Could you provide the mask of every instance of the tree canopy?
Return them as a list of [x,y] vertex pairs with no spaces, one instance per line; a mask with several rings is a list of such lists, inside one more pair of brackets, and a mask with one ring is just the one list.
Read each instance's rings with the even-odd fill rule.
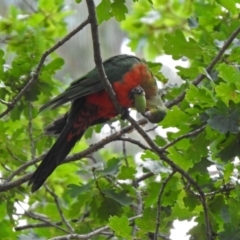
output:
[[[71,2],[70,8],[63,0],[40,0],[33,4],[31,1],[23,0],[27,8],[23,8],[19,5],[9,5],[7,13],[0,18],[0,153],[0,217],[0,239],[36,239],[170,239],[170,232],[174,220],[190,220],[194,218],[196,225],[189,231],[190,239],[217,239],[221,240],[240,239],[239,186],[240,120],[240,2],[236,0],[171,0],[141,0],[137,1],[101,0],[95,6],[93,0]],[[99,44],[98,27],[105,28],[105,23],[113,20],[117,22],[128,38],[131,50],[146,59],[149,67],[162,85],[162,97],[168,110],[165,119],[158,124],[152,125],[147,124],[147,120],[128,117],[126,121],[117,118],[107,124],[102,124],[89,128],[84,137],[74,148],[63,164],[58,167],[40,190],[32,195],[27,183],[36,167],[55,140],[42,134],[44,127],[66,111],[70,106],[37,113],[41,106],[66,88],[69,75],[61,71],[65,63],[64,55],[58,51],[61,46],[88,27],[91,32],[89,39],[92,54],[91,58],[98,68],[100,76],[104,76],[101,52],[109,46]],[[176,66],[177,74],[184,81],[180,84],[171,84],[171,80],[161,72],[161,64],[156,62],[156,58],[164,54],[169,55],[175,60],[182,59],[188,63],[188,67]],[[68,23],[77,5],[81,8],[86,8],[88,17],[80,23],[76,29],[69,30]],[[109,147],[113,142],[118,142],[118,148]],[[79,56],[78,64],[84,61],[84,56]],[[210,166],[215,166],[215,172],[209,170]]]

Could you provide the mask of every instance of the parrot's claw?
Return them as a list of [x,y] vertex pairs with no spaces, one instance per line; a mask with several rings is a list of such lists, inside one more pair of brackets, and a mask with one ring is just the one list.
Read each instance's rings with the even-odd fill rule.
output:
[[121,119],[123,120],[127,119],[127,118],[129,115],[129,110],[125,108],[124,107],[121,113]]

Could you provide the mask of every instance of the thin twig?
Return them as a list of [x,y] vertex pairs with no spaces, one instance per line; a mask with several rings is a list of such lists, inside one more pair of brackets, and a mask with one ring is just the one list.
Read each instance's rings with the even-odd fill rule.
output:
[[28,130],[30,143],[31,155],[32,158],[35,158],[35,143],[33,137],[33,127],[32,120],[33,122],[32,109],[32,105],[30,101],[29,104],[29,117]]
[[[141,191],[140,191],[136,189],[136,196],[137,204],[135,210],[136,215],[141,215],[143,210],[143,204],[142,195]],[[134,224],[132,228],[132,236],[134,240],[137,233],[138,229],[138,228],[136,224],[135,225],[135,221],[133,224]]]
[[[92,231],[92,232],[85,234],[71,234],[63,236],[56,237],[49,239],[52,240],[61,240],[78,239],[90,239],[95,236],[109,229],[109,226],[105,226],[103,227]],[[142,215],[139,215],[132,217],[128,219],[129,221],[130,222],[134,220],[142,217]]]
[[[218,53],[212,61],[207,67],[206,69],[207,73],[210,73],[218,61],[220,60],[224,53],[230,45],[240,32],[240,27],[238,27],[230,36],[222,47]],[[170,108],[183,100],[186,94],[186,91],[183,91],[181,94],[174,99],[166,103],[166,107]],[[193,80],[192,84],[196,86],[201,82],[202,82],[205,77],[205,75],[204,74],[200,74],[195,80]]]
[[154,174],[153,172],[149,172],[143,175],[137,179],[136,178],[135,183],[139,183],[155,175]]
[[164,154],[161,152],[159,152],[160,158],[167,163],[175,170],[178,172],[189,181],[189,182],[198,192],[201,198],[201,202],[203,207],[204,214],[206,226],[206,234],[207,240],[212,240],[214,234],[213,234],[210,222],[210,220],[207,205],[205,194],[201,187],[200,187],[194,179],[190,177],[190,175],[177,165],[170,159]]
[[58,196],[45,184],[45,187],[47,191],[53,198],[57,207],[58,211],[63,223],[65,224],[68,229],[70,233],[74,233],[74,230],[68,221],[65,217],[63,213],[62,209],[59,202]]
[[33,213],[24,209],[22,205],[18,200],[17,202],[22,209],[24,210],[24,214],[29,217],[35,220],[38,220],[45,223],[50,225],[66,233],[69,233],[66,230],[60,227],[54,223],[53,223],[45,217],[35,213]]
[[196,129],[193,131],[186,134],[184,134],[180,136],[177,138],[176,138],[172,141],[168,143],[160,149],[163,151],[164,151],[168,148],[172,146],[181,140],[185,138],[189,138],[190,137],[195,136],[201,132],[205,129],[207,125],[204,125],[200,127],[201,128]]
[[5,166],[5,164],[1,162],[1,166],[8,172],[11,172],[12,174],[12,172],[9,168]]
[[206,225],[206,230],[207,240],[211,240],[213,235],[210,223],[210,220],[207,207],[206,199],[204,193],[202,189],[197,183],[189,174],[176,164],[164,154],[164,152],[157,146],[143,129],[139,126],[135,120],[130,117],[132,116],[128,116],[127,118],[128,120],[145,140],[149,145],[154,152],[158,154],[161,160],[162,160],[172,167],[172,169],[178,172],[189,181],[194,188],[198,191],[201,197],[201,200],[204,212],[205,219]]
[[136,140],[131,138],[124,137],[120,137],[118,138],[117,138],[113,141],[118,141],[118,140],[120,141],[129,142],[138,146],[144,150],[151,150],[151,149],[139,141]]
[[[119,131],[111,135],[92,145],[87,149],[81,152],[67,157],[63,163],[64,164],[66,163],[75,161],[87,156],[98,150],[102,148],[107,144],[113,141],[117,138],[122,136],[125,133],[131,132],[134,129],[132,125],[125,127]],[[4,183],[0,184],[0,192],[6,191],[18,186],[28,181],[31,177],[33,173],[28,173],[20,178],[14,181],[10,182],[12,179],[23,171],[28,167],[40,161],[46,154],[46,153],[32,160],[27,162],[21,166],[13,172],[11,174]],[[138,124],[142,125],[140,124],[147,122],[147,120],[146,119],[142,119],[138,121]]]
[[86,19],[86,20],[68,34],[61,40],[60,41],[45,52],[43,54],[37,66],[30,79],[27,83],[14,98],[10,103],[8,103],[6,110],[5,110],[0,114],[0,118],[4,117],[7,114],[15,107],[17,103],[23,96],[31,87],[38,79],[40,72],[47,57],[53,52],[61,46],[71,38],[77,33],[83,29],[89,22],[89,19]]
[[9,106],[12,104],[10,103],[5,101],[1,99],[0,98],[0,103],[5,104],[3,105]]
[[[42,159],[45,155],[44,153],[42,156],[41,154],[41,156],[34,159],[30,161],[26,162],[13,172],[12,172],[11,176],[10,174],[6,180],[6,182],[10,182],[14,177],[18,175],[22,172],[28,167],[35,164],[36,163]],[[2,186],[0,183],[0,191],[1,193],[1,188]]]
[[157,211],[156,224],[156,228],[154,236],[154,240],[157,240],[158,238],[159,229],[160,225],[161,217],[161,199],[164,192],[165,188],[170,180],[176,172],[177,171],[174,171],[163,181],[162,186],[159,193],[157,203]]
[[[43,222],[39,222],[41,223],[32,224],[28,224],[20,226],[15,227],[14,229],[17,231],[25,230],[26,229],[39,228],[50,227],[54,227],[51,224]],[[86,214],[84,214],[83,217],[75,219],[71,219],[70,222],[74,223],[82,221],[82,219],[84,219]],[[61,221],[57,221],[59,222],[54,222],[54,224],[59,226],[65,224]],[[19,215],[22,216],[22,214]]]
[[122,143],[123,155],[126,167],[129,167],[129,165],[127,157],[126,142],[124,141],[122,141]]
[[8,152],[13,159],[18,161],[22,163],[25,163],[25,161],[21,160],[21,159],[14,155],[8,146],[6,146],[6,148]]

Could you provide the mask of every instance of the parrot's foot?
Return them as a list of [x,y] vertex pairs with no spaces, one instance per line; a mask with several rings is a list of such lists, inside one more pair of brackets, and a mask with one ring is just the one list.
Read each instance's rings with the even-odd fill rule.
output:
[[121,114],[121,119],[123,120],[127,119],[127,118],[129,115],[129,110],[125,108],[123,108]]

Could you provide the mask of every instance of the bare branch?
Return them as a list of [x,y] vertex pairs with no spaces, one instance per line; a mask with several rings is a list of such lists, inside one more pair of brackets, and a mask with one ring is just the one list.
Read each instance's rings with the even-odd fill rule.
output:
[[129,167],[129,165],[127,157],[126,143],[125,141],[122,141],[123,155],[126,167]]
[[201,132],[205,129],[207,125],[203,125],[203,126],[199,128],[194,130],[194,131],[188,133],[180,136],[177,138],[176,138],[172,141],[168,143],[163,147],[162,146],[161,150],[164,151],[168,148],[172,146],[181,140],[185,138],[187,138],[198,135]]
[[16,180],[11,182],[7,182],[5,181],[4,183],[0,184],[0,192],[3,192],[11,189],[17,187],[26,182],[31,178],[32,174],[33,173],[30,173],[26,174],[22,177],[21,177]]
[[10,103],[5,101],[1,99],[0,98],[0,103],[1,103],[7,106],[8,107],[12,104]]
[[[61,240],[78,239],[89,239],[109,229],[109,226],[104,226],[104,227],[97,229],[87,234],[71,234],[63,236],[56,237],[49,239],[52,240]],[[138,218],[141,218],[142,216],[143,215],[139,215],[132,217],[128,219],[130,222]]]
[[[32,224],[28,224],[20,226],[15,227],[14,229],[17,231],[25,230],[26,229],[39,228],[50,227],[54,227],[51,224],[43,222],[39,222],[41,223]],[[84,215],[83,217],[76,219],[71,219],[70,221],[73,223],[79,222],[80,221],[86,217]],[[54,223],[54,224],[59,226],[65,224],[61,221],[57,222]]]
[[[18,175],[28,167],[35,164],[36,163],[42,159],[45,155],[44,153],[43,155],[39,157],[27,162],[22,165],[17,169],[10,175],[8,177],[5,181],[9,183],[14,177]],[[2,188],[4,184],[0,184],[0,193],[2,191],[1,187]],[[29,180],[32,174],[30,173],[29,178]],[[27,178],[26,182],[28,180]]]
[[154,174],[153,172],[149,172],[143,175],[137,179],[136,178],[135,183],[138,183],[143,181],[155,175]]
[[24,214],[30,218],[35,219],[33,220],[38,220],[54,227],[66,233],[68,233],[67,231],[54,223],[53,223],[44,216],[42,216],[39,214],[33,213],[29,211],[25,210],[19,201],[17,201],[17,202],[22,209],[24,210]]
[[138,146],[144,150],[151,150],[150,148],[141,143],[141,142],[131,138],[124,137],[120,137],[116,139],[113,141],[118,141],[118,140],[120,141],[129,142]]
[[49,187],[45,184],[46,189],[49,194],[53,197],[58,210],[58,211],[63,223],[64,223],[69,230],[70,233],[74,233],[74,230],[68,221],[65,217],[61,208],[58,197]]
[[103,84],[105,89],[108,93],[114,105],[118,112],[118,113],[122,113],[122,109],[118,102],[116,98],[116,94],[113,89],[106,75],[102,62],[101,52],[100,47],[98,29],[98,25],[96,16],[95,5],[93,0],[86,0],[87,5],[89,14],[89,19],[91,26],[91,30],[93,45],[94,55],[94,59],[98,73],[99,77]]
[[26,162],[22,160],[13,154],[13,153],[7,145],[6,148],[8,152],[13,159],[18,161],[22,163]]
[[30,143],[31,155],[32,158],[35,158],[35,143],[33,137],[33,127],[32,120],[33,122],[32,110],[32,106],[31,102],[28,103],[29,107],[28,105],[29,109],[29,116],[28,131]]
[[[96,143],[92,145],[87,149],[81,152],[67,157],[63,163],[63,164],[81,159],[102,148],[107,144],[113,141],[117,138],[122,136],[124,134],[130,132],[134,129],[133,126],[127,126],[120,130]],[[28,181],[31,177],[33,173],[29,173],[18,179],[14,181],[10,182],[12,179],[23,171],[28,167],[35,164],[36,163],[42,159],[46,154],[44,154],[40,156],[39,157],[27,162],[21,166],[13,172],[12,172],[4,183],[0,184],[0,192],[6,191],[18,186]],[[146,122],[148,120],[144,119],[142,119],[137,122],[140,125]]]
[[198,191],[201,197],[202,206],[203,206],[204,213],[206,224],[206,230],[207,240],[211,240],[213,234],[211,229],[210,220],[208,212],[206,200],[205,195],[202,189],[197,183],[189,174],[176,164],[164,154],[164,152],[157,146],[143,129],[138,125],[136,121],[129,116],[127,118],[139,133],[146,141],[154,152],[158,154],[161,160],[162,160],[172,167],[173,170],[178,172],[189,181],[194,188]]

